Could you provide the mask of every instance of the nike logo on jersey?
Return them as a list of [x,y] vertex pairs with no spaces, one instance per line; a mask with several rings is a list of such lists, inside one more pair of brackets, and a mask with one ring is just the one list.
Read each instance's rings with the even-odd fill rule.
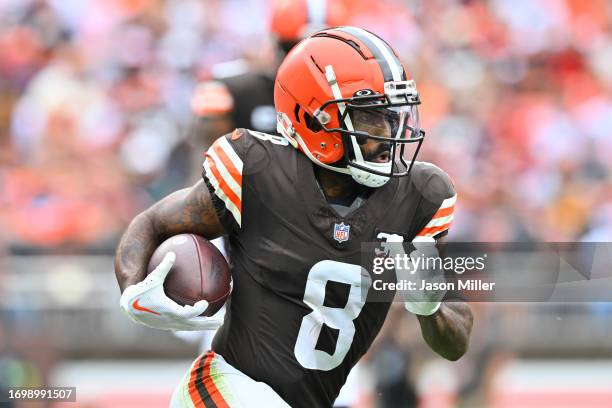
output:
[[139,299],[137,299],[132,303],[132,307],[137,310],[151,313],[159,316],[160,314],[152,310],[142,306],[139,303]]

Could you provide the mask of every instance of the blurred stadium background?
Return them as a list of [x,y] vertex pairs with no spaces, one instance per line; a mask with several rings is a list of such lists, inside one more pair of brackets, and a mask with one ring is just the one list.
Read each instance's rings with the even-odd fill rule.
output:
[[[167,333],[137,327],[121,314],[111,260],[120,233],[135,214],[169,192],[191,183],[197,170],[184,166],[194,148],[184,136],[191,117],[189,101],[197,82],[211,77],[214,64],[242,57],[255,66],[272,65],[273,45],[267,33],[268,2],[260,0],[0,0],[0,386],[39,386],[49,384],[77,386],[78,403],[66,407],[162,407],[198,348]],[[454,179],[459,193],[458,212],[449,239],[460,241],[612,241],[612,3],[607,0],[426,0],[353,0],[346,3],[351,23],[372,30],[386,39],[401,53],[422,94],[421,118],[428,135],[420,158],[442,166]],[[473,304],[476,317],[470,352],[456,364],[440,360],[423,345],[415,318],[400,310],[394,311],[367,360],[360,379],[358,407],[411,407],[417,397],[419,408],[468,407],[570,407],[595,408],[612,406],[612,304],[541,304]]]

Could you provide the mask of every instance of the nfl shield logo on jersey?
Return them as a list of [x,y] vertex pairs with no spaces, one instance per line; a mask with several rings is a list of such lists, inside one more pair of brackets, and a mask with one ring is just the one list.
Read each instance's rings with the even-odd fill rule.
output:
[[349,239],[350,227],[349,225],[345,225],[343,222],[339,224],[335,223],[334,226],[334,239],[340,243],[347,241]]

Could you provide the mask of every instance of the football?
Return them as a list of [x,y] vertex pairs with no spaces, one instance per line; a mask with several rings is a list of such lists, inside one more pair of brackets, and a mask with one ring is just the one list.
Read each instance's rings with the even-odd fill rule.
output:
[[164,291],[168,297],[181,305],[192,305],[200,300],[208,301],[209,305],[203,316],[212,316],[222,307],[231,291],[231,276],[229,267],[223,255],[211,242],[200,236],[192,234],[181,234],[170,237],[157,247],[149,262],[147,274],[151,272],[162,260],[166,253],[173,251],[176,255],[176,259],[164,283]]

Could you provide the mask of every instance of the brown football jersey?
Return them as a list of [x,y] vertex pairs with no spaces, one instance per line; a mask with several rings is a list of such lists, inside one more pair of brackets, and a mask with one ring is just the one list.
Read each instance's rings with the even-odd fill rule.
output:
[[292,407],[331,407],[353,365],[363,356],[380,330],[390,306],[390,302],[368,302],[367,271],[361,267],[361,243],[376,241],[381,232],[401,234],[409,241],[417,235],[439,236],[446,233],[452,219],[456,194],[448,176],[436,166],[416,162],[409,177],[394,178],[382,187],[375,189],[359,207],[342,217],[326,200],[316,180],[313,164],[305,155],[295,149],[282,137],[240,129],[217,140],[207,152],[204,164],[204,177],[219,216],[229,235],[234,286],[224,323],[214,339],[213,348],[235,367],[255,380],[267,383]]

